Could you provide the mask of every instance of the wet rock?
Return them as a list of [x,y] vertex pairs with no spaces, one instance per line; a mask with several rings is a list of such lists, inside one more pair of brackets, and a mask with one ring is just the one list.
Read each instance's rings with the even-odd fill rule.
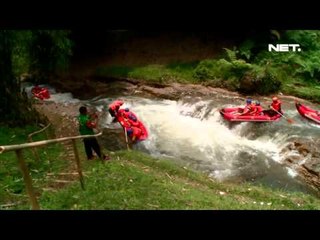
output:
[[304,164],[302,166],[308,170],[311,174],[314,174],[320,177],[320,162],[319,158],[310,158],[312,159],[308,161]]
[[100,140],[104,148],[110,151],[115,151],[128,149],[127,148],[125,137],[122,128],[118,128],[120,129],[103,129],[103,134],[100,138]]
[[294,143],[290,142],[292,143],[287,144],[281,151],[281,154],[284,154],[295,149]]
[[178,99],[180,95],[176,90],[171,87],[160,88],[156,88],[148,86],[144,86],[140,87],[140,89],[145,92],[149,93],[154,96],[160,98],[164,98],[173,100]]
[[302,146],[302,143],[298,142],[293,142],[295,148],[296,146],[296,148]]
[[299,145],[301,146],[297,147],[298,152],[304,156],[307,156],[311,149],[307,146],[305,145]]
[[287,158],[286,157],[285,162],[289,163],[298,164],[298,163],[301,159],[301,157],[299,156],[291,156]]
[[[320,148],[319,150],[320,143],[320,139],[313,140],[309,139],[293,139],[291,143],[287,144],[282,150],[281,153],[289,156],[284,160],[284,164],[285,164],[292,168],[296,169],[300,177],[313,188],[320,190]],[[294,151],[296,155],[290,156],[291,151]],[[303,160],[304,162],[301,166],[299,163]]]

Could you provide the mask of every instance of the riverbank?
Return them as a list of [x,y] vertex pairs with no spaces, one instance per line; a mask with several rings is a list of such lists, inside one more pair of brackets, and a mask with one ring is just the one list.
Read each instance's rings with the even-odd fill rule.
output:
[[153,209],[157,210],[162,209],[211,209],[215,210],[226,209],[253,209],[257,210],[294,209],[320,209],[320,200],[312,196],[299,193],[280,191],[275,191],[263,186],[254,186],[250,184],[236,184],[220,183],[215,181],[204,175],[185,168],[180,167],[167,160],[153,158],[141,152],[129,151],[119,151],[112,154],[112,160],[104,164],[97,162],[84,162],[84,170],[86,173],[86,190],[82,192],[77,182],[55,193],[47,192],[41,197],[40,202],[45,209],[78,209],[125,210],[134,209],[145,210]]
[[[110,152],[112,159],[104,164],[96,160],[88,162],[85,157],[81,142],[77,142],[83,169],[86,190],[82,190],[76,177],[72,175],[67,176],[67,164],[72,161],[66,159],[62,148],[51,147],[41,150],[41,162],[35,165],[31,152],[27,156],[27,160],[31,173],[41,209],[64,210],[114,210],[137,209],[141,210],[180,209],[199,209],[226,210],[230,209],[275,210],[286,210],[290,209],[303,210],[320,210],[320,200],[310,195],[299,192],[290,192],[278,190],[273,190],[265,186],[257,186],[247,183],[242,184],[222,183],[216,181],[201,173],[177,165],[168,160],[153,158],[146,154],[135,151],[122,151]],[[0,193],[1,199],[0,203],[1,209],[30,209],[21,174],[19,172],[14,154],[4,154],[0,160],[2,177],[0,181],[1,189]],[[18,129],[1,129],[1,132],[11,136],[10,144],[23,141],[26,135],[36,128]],[[7,138],[0,138],[0,144],[8,144]],[[10,180],[7,174],[10,170],[10,176],[15,178]],[[40,140],[46,136],[39,136]]]
[[[163,86],[170,84],[182,83],[183,84],[196,84],[218,88],[223,88],[227,90],[236,91],[238,82],[233,79],[200,79],[197,75],[196,68],[200,61],[196,61],[188,63],[179,63],[163,65],[157,64],[159,65],[129,66],[98,66],[92,75],[98,78],[121,78],[138,79],[142,80],[147,84]],[[311,81],[307,82],[295,79],[287,78],[283,77],[280,81],[282,86],[279,90],[280,94],[290,95],[312,101],[316,103],[320,103],[320,88],[319,84]],[[258,95],[257,93],[252,95]]]

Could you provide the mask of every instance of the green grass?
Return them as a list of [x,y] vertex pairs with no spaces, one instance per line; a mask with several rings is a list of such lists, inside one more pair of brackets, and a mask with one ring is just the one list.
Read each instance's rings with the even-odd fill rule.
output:
[[248,184],[229,184],[216,182],[204,175],[178,166],[167,160],[159,160],[142,153],[133,151],[129,152],[125,151],[121,151],[113,155],[113,160],[104,164],[97,162],[86,162],[84,166],[87,176],[85,180],[86,191],[82,191],[78,183],[69,186],[56,193],[47,192],[42,195],[40,199],[40,203],[43,209],[163,209],[320,209],[320,200],[312,196],[297,192],[276,191],[263,186],[255,186]]
[[296,80],[288,80],[283,83],[283,88],[282,86],[283,93],[290,95],[292,95],[319,103],[320,101],[320,84],[318,83],[312,82],[308,82]]
[[[24,209],[29,209],[28,197],[26,194],[25,187],[22,175],[20,171],[16,157],[15,152],[7,152],[0,155],[0,205],[4,205],[14,203],[19,203],[18,206],[23,206]],[[68,163],[62,160],[61,156],[63,153],[61,144],[56,144],[38,148],[39,158],[40,156],[40,162],[35,161],[34,156],[30,149],[23,150],[23,155],[28,166],[33,182],[34,187],[36,194],[40,194],[42,187],[48,183],[46,176],[47,172],[55,173],[67,167]],[[27,126],[24,128],[14,128],[0,127],[0,146],[4,145],[19,144],[27,142],[27,135],[33,132],[39,130],[39,128],[31,126]],[[34,141],[46,139],[45,133],[41,133],[33,137]]]
[[183,82],[181,83],[194,82],[196,79],[193,78],[193,71],[196,66],[198,62],[192,62],[188,63],[174,63],[166,65],[151,65],[131,67],[127,66],[98,67],[96,70],[95,75],[99,77],[122,77],[138,79],[145,80],[154,83]]
[[[146,154],[135,151],[119,151],[112,155],[112,160],[103,164],[99,161],[86,161],[82,143],[78,141],[78,147],[85,177],[85,190],[82,190],[77,180],[65,186],[54,191],[45,191],[41,190],[49,185],[52,179],[45,177],[49,171],[56,173],[66,170],[67,164],[63,156],[64,152],[61,145],[50,145],[40,151],[41,163],[35,163],[31,152],[25,151],[25,156],[31,173],[41,209],[153,209],[315,209],[320,210],[320,200],[314,196],[298,192],[290,192],[271,189],[265,186],[258,186],[247,183],[243,184],[220,183],[213,180],[201,173],[184,168],[168,160],[154,158]],[[9,152],[0,155],[0,206],[12,203],[18,203],[8,209],[30,209],[30,204],[26,195],[23,181],[14,153]],[[13,144],[25,142],[26,136],[38,128],[31,127],[11,129],[0,127],[0,145]],[[46,136],[40,134],[38,141]]]

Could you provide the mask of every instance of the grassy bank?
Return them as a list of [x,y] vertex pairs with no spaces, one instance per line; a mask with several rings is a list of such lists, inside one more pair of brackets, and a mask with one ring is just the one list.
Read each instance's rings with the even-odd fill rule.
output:
[[[26,193],[23,178],[18,165],[15,152],[8,152],[6,153],[0,154],[0,209],[6,209],[6,206],[11,206],[14,208],[22,206],[23,209],[30,209],[28,197]],[[23,150],[23,155],[28,166],[33,182],[35,191],[38,196],[43,192],[43,188],[49,184],[50,179],[46,177],[48,173],[55,173],[67,168],[68,164],[63,158],[64,153],[61,144],[56,144],[38,148],[39,157],[41,162],[37,162],[31,150]],[[6,145],[19,144],[27,142],[27,136],[31,133],[40,129],[40,128],[32,126],[27,126],[24,128],[14,128],[0,127],[0,145]],[[33,141],[37,141],[46,139],[45,133],[41,133],[33,137]]]
[[263,186],[253,186],[249,184],[229,184],[216,182],[201,173],[197,173],[178,166],[166,160],[159,160],[142,153],[133,151],[121,151],[114,154],[112,161],[102,164],[96,161],[90,162],[84,162],[84,167],[86,174],[86,190],[82,191],[77,182],[60,190],[56,193],[50,192],[45,192],[40,199],[40,203],[43,209],[320,209],[320,200],[312,196],[299,193],[291,193],[280,191],[275,191]]
[[[313,196],[297,192],[289,192],[271,189],[264,186],[256,186],[249,184],[234,184],[220,183],[212,180],[205,175],[179,166],[167,160],[160,160],[140,152],[132,151],[120,151],[112,154],[112,160],[103,164],[98,161],[86,161],[82,144],[79,142],[78,146],[85,176],[85,191],[81,190],[80,185],[76,179],[62,188],[51,186],[54,177],[48,177],[46,173],[53,173],[64,172],[68,168],[63,149],[60,145],[50,145],[40,151],[41,163],[35,163],[31,152],[26,151],[25,155],[33,180],[35,189],[37,193],[39,202],[42,209],[320,209],[320,200]],[[0,204],[3,209],[31,209],[24,188],[22,176],[19,171],[14,153],[0,154]],[[26,127],[26,129],[0,129],[1,133],[0,145],[6,144],[23,143],[28,133],[37,129],[32,127]],[[40,135],[37,140],[44,139],[44,135]],[[49,190],[45,191],[50,186]]]
[[183,83],[193,83],[198,81],[193,77],[193,69],[197,66],[198,62],[191,62],[189,63],[179,63],[164,65],[157,64],[142,66],[131,67],[129,66],[118,66],[98,67],[95,72],[95,76],[100,77],[122,77],[129,78],[146,80],[147,82],[158,83],[180,82]]
[[144,65],[132,65],[122,66],[102,65],[95,70],[95,75],[101,77],[122,77],[145,80],[146,82],[167,83],[177,82],[184,83],[196,83],[226,88],[233,91],[238,91],[246,95],[263,95],[276,94],[280,92],[318,102],[320,102],[320,31],[316,30],[292,30],[288,31],[271,31],[270,34],[277,38],[272,41],[276,43],[292,42],[301,44],[302,51],[294,52],[282,52],[282,53],[266,50],[269,43],[268,36],[252,36],[236,46],[229,48],[223,48],[225,52],[219,56],[203,58],[199,61],[187,63],[187,59],[178,61],[174,64]]
[[282,86],[282,91],[284,94],[296,96],[300,98],[306,99],[315,102],[320,103],[320,86],[318,83],[314,82],[307,82],[296,80],[292,80],[294,81],[284,81],[283,88]]
[[[213,70],[213,77],[215,73],[217,77],[206,78],[200,79],[196,72],[198,62],[192,62],[190,63],[178,63],[167,65],[151,65],[131,67],[125,66],[117,66],[99,67],[96,69],[95,76],[102,77],[122,77],[143,80],[149,83],[156,83],[163,84],[176,82],[181,83],[203,84],[215,87],[222,87],[234,91],[239,88],[239,81],[230,73],[228,79],[224,79],[220,69]],[[287,78],[284,76],[278,79],[281,83],[280,92],[287,95],[291,95],[295,96],[316,102],[320,102],[320,85],[316,82],[312,81],[308,82],[297,79]],[[229,75],[226,72],[225,75]]]

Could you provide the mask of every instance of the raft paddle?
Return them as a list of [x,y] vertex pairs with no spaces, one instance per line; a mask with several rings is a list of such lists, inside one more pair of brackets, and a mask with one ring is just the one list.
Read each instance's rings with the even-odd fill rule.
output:
[[276,110],[272,107],[270,107],[270,108],[279,114],[287,120],[287,122],[288,122],[291,124],[295,122],[293,120],[288,118],[282,114],[278,111]]
[[129,150],[130,150],[128,142],[128,138],[126,129],[124,126],[125,137],[128,151]]

